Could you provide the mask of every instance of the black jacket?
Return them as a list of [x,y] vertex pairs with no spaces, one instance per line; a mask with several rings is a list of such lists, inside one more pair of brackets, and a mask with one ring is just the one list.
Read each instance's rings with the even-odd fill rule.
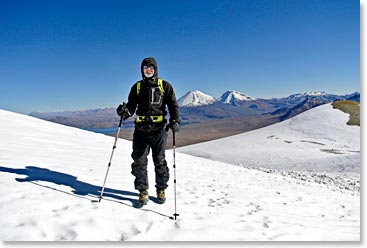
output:
[[[170,122],[175,121],[180,123],[180,119],[179,108],[173,88],[169,82],[163,80],[163,84],[164,92],[163,97],[158,85],[158,70],[156,61],[152,58],[147,58],[143,60],[141,67],[141,71],[143,79],[140,82],[140,90],[138,95],[137,82],[132,86],[128,98],[127,107],[131,115],[135,114],[141,116],[158,116],[162,115],[165,116],[167,115],[166,106],[168,107],[168,111],[170,116]],[[135,123],[137,128],[146,131],[152,131],[160,129],[164,127],[166,120],[162,123],[156,123],[153,125],[148,126],[144,126],[144,123]],[[143,68],[144,65],[151,65],[155,66],[155,73],[153,77],[149,78],[144,77]]]

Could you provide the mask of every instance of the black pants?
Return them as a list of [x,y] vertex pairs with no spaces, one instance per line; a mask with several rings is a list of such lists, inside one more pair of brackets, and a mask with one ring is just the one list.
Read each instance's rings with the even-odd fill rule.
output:
[[133,148],[132,157],[134,161],[132,164],[132,173],[135,177],[134,185],[137,190],[141,191],[149,188],[147,168],[149,151],[152,150],[152,155],[155,168],[155,175],[156,185],[155,185],[157,189],[165,189],[168,187],[167,183],[169,179],[169,169],[166,162],[165,157],[165,150],[167,142],[167,133],[162,129],[157,132],[149,133],[137,130],[134,131],[133,140]]

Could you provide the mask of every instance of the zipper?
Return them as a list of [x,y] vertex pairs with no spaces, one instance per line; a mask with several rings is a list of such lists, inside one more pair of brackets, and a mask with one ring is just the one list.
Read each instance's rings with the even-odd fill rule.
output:
[[151,88],[151,104],[154,104],[155,103],[154,99],[155,100],[154,98],[155,88]]

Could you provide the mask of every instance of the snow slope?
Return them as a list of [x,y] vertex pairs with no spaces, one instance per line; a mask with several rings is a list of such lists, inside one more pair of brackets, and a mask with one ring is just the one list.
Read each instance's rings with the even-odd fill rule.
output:
[[184,153],[248,167],[262,167],[270,169],[285,170],[302,170],[320,172],[354,172],[359,174],[360,168],[360,126],[347,126],[348,115],[337,109],[333,109],[332,104],[326,104],[312,109],[285,121],[273,125],[249,132],[221,139],[179,148],[178,151]]
[[[130,173],[131,142],[119,139],[107,181],[104,199],[99,204],[97,201],[106,171],[113,144],[114,138],[52,123],[26,116],[0,110],[0,241],[81,240],[85,241],[152,240],[166,241],[171,240],[193,241],[208,240],[244,240],[248,241],[289,240],[297,241],[312,240],[316,241],[333,240],[356,241],[360,240],[360,196],[358,192],[338,190],[330,186],[300,180],[179,153],[176,154],[177,174],[177,211],[180,215],[177,221],[170,219],[174,211],[173,179],[167,191],[167,202],[163,205],[155,204],[153,194],[147,206],[141,209],[135,208],[137,193],[133,187],[133,177]],[[154,185],[154,172],[150,159],[149,170],[150,184]],[[167,151],[167,159],[173,176],[172,161],[172,151]],[[153,186],[149,192],[154,193]]]

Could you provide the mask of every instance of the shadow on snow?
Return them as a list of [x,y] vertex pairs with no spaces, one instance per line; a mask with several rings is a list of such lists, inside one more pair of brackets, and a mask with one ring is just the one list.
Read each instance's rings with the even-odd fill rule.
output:
[[[85,196],[91,196],[98,199],[101,193],[102,187],[94,185],[78,180],[75,176],[43,168],[32,166],[27,166],[23,169],[16,169],[4,167],[0,166],[0,172],[10,173],[27,176],[26,178],[15,178],[16,181],[21,182],[29,182],[33,184],[57,191],[86,199],[91,200]],[[131,207],[131,205],[127,204],[121,201],[130,201],[132,204],[132,207],[139,208],[138,198],[139,194],[130,191],[118,190],[110,188],[105,187],[103,196],[103,200],[112,201]],[[41,181],[49,182],[60,185],[68,186],[72,188],[72,193],[61,190],[48,186],[37,183]],[[165,215],[152,210],[146,209],[141,209],[141,210],[154,212],[163,216],[171,218],[169,216]],[[124,196],[133,196],[137,199],[129,198]],[[156,200],[150,196],[151,200],[155,201]],[[92,200],[94,202],[98,202],[98,200]]]

